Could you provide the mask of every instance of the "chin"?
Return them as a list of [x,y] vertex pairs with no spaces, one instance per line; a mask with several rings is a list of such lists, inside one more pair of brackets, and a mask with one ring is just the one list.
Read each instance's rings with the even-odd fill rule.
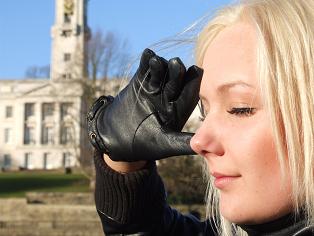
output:
[[254,219],[251,218],[241,214],[233,214],[227,215],[229,214],[223,214],[222,212],[222,216],[227,220],[232,223],[238,224],[239,225],[243,224],[244,225],[249,225],[258,224],[259,222]]
[[253,216],[251,216],[248,212],[247,213],[243,207],[236,207],[229,204],[225,205],[221,205],[220,208],[220,213],[224,218],[230,222],[237,224],[257,224],[256,218]]
[[252,224],[252,222],[248,219],[247,219],[240,214],[227,214],[223,212],[221,212],[221,214],[224,218],[225,219],[232,223],[239,224]]

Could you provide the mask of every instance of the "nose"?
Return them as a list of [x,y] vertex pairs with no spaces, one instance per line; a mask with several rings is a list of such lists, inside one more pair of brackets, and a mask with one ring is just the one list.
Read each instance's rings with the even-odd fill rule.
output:
[[220,132],[219,131],[219,127],[218,123],[213,121],[214,120],[209,120],[209,117],[206,117],[206,118],[201,125],[192,138],[190,142],[190,145],[193,150],[194,151],[198,154],[202,156],[212,155],[213,156],[223,156],[224,154],[224,149],[222,143],[222,137]]

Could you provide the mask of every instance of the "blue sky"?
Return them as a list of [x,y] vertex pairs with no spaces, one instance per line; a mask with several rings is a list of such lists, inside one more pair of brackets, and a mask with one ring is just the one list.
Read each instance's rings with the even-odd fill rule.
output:
[[[127,38],[130,46],[130,51],[131,55],[138,55],[144,48],[165,38],[180,32],[205,14],[212,12],[219,7],[234,1],[228,0],[173,0],[169,1],[165,0],[152,1],[138,0],[90,0],[88,11],[88,24],[92,30],[100,29],[104,31],[114,31],[122,38]],[[55,0],[11,0],[7,1],[2,1],[0,11],[0,79],[16,79],[23,78],[25,73],[26,68],[34,65],[41,66],[49,64],[51,46],[50,29],[54,22],[54,14]]]

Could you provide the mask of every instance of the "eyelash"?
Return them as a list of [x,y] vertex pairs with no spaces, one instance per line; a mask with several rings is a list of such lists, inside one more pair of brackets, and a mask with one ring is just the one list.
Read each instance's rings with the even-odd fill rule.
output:
[[[253,115],[255,111],[255,108],[248,107],[245,107],[241,108],[232,108],[231,110],[227,111],[229,113],[233,115],[240,116],[240,117],[244,116],[247,117]],[[204,110],[201,105],[200,112],[201,110],[201,116],[199,116],[199,120],[202,121],[204,121],[206,116]]]

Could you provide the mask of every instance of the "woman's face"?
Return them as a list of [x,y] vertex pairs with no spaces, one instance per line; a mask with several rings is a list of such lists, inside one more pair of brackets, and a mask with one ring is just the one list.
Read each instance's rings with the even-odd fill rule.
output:
[[200,96],[205,112],[205,119],[190,142],[193,150],[205,158],[211,174],[214,178],[214,184],[220,194],[220,211],[225,218],[234,223],[253,224],[270,221],[288,213],[292,208],[290,178],[288,173],[286,179],[282,179],[279,163],[276,157],[276,153],[270,120],[263,104],[257,76],[256,50],[257,46],[256,32],[252,26],[246,23],[238,23],[221,31],[208,48],[205,54],[203,65],[204,73],[200,90]]

